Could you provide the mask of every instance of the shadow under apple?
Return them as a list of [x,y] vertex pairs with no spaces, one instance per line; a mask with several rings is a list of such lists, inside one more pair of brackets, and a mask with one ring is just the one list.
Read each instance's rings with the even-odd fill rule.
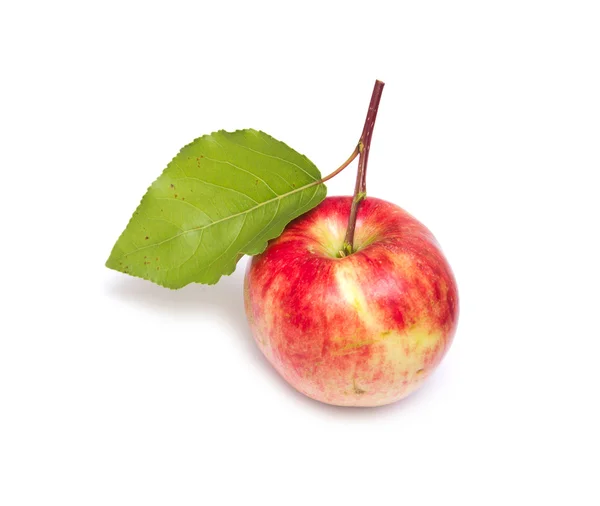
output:
[[422,397],[426,397],[435,386],[443,370],[438,370],[420,389],[406,398],[390,405],[372,408],[342,407],[325,404],[309,398],[292,387],[276,372],[255,344],[246,319],[243,300],[243,277],[246,266],[240,265],[231,276],[224,277],[215,285],[210,286],[197,284],[191,284],[179,290],[170,290],[138,278],[127,276],[120,276],[109,284],[108,291],[111,296],[132,304],[142,306],[153,311],[164,312],[170,315],[183,315],[201,318],[208,312],[230,328],[232,332],[239,340],[249,359],[265,374],[269,375],[272,381],[277,384],[306,409],[313,410],[329,416],[361,418],[376,417],[392,412],[396,413],[414,406]]

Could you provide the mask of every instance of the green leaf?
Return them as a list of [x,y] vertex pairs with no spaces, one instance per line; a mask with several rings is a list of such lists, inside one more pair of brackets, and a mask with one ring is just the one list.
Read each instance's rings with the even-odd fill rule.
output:
[[326,187],[320,182],[321,174],[312,162],[286,145],[262,132],[249,129],[231,133],[222,131],[201,137],[184,147],[147,191],[126,228],[116,243],[106,264],[110,268],[149,280],[170,288],[180,288],[192,282],[214,284],[224,275],[231,275],[241,254],[255,255],[265,250],[268,240],[278,237],[290,221],[314,207],[326,197]]

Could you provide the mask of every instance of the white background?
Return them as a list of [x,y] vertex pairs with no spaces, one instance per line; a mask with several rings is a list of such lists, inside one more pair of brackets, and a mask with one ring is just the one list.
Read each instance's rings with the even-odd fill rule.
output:
[[[588,1],[322,2],[212,2],[5,2],[0,9],[0,121],[2,309],[0,347],[0,505],[158,505],[599,504],[600,271],[598,174],[600,169],[600,19],[598,2]],[[143,193],[183,145],[214,129],[260,128],[309,156],[325,175],[347,158],[359,137],[375,77],[386,82],[370,157],[368,193],[404,207],[434,231],[456,273],[462,302],[457,339],[441,366],[420,392],[394,405],[376,409],[344,409],[319,404],[293,391],[273,372],[251,340],[242,307],[243,261],[234,275],[213,287],[193,286],[174,292],[106,269],[103,264]],[[351,193],[355,171],[353,167],[328,184],[330,195]]]

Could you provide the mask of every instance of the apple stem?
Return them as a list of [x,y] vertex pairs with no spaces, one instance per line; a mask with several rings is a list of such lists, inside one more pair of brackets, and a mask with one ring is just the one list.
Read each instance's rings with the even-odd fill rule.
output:
[[366,173],[371,141],[374,127],[379,105],[384,85],[382,81],[376,80],[373,90],[364,126],[357,148],[359,152],[359,161],[356,181],[355,190],[352,202],[346,235],[344,241],[343,248],[340,252],[340,256],[346,256],[354,253],[354,238],[358,208],[362,200],[366,199]]

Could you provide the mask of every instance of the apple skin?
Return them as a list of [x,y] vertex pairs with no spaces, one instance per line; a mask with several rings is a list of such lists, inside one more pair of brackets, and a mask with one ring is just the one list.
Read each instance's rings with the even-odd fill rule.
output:
[[271,241],[263,253],[252,258],[247,268],[244,286],[245,309],[254,339],[268,360],[287,382],[304,394],[321,402],[343,406],[377,406],[392,403],[414,392],[438,365],[450,346],[456,330],[459,310],[456,282],[450,267],[432,233],[411,215],[392,203],[371,197],[360,203],[355,232],[355,252],[343,258],[337,256],[345,237],[352,197],[329,197],[313,210],[291,222],[281,236]]

